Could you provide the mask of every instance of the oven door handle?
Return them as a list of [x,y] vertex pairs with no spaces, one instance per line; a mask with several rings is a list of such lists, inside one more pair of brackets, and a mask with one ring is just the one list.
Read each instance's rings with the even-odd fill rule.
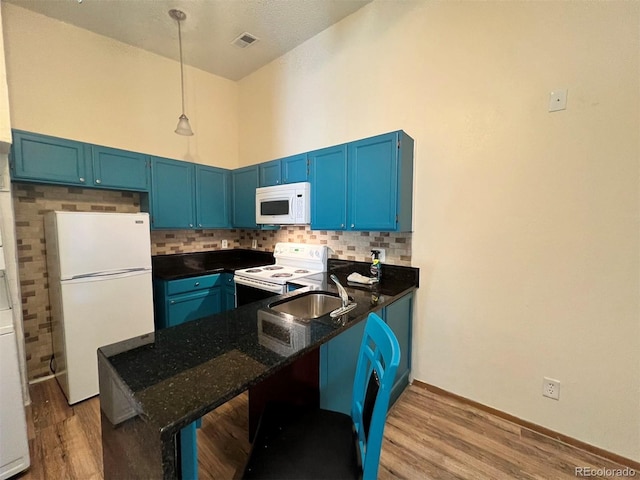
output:
[[279,294],[283,293],[283,286],[278,284],[268,283],[270,282],[264,282],[257,280],[248,279],[238,276],[234,276],[234,283],[262,290],[268,291]]

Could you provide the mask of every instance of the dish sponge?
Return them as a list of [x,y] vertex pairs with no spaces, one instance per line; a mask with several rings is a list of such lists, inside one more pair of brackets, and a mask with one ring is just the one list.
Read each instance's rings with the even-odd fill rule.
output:
[[378,282],[378,278],[367,277],[355,272],[354,272],[347,277],[347,281],[349,282],[369,285]]

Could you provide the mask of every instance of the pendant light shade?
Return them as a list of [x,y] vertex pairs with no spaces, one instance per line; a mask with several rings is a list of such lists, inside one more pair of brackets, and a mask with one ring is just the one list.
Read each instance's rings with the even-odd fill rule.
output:
[[181,29],[181,21],[186,20],[186,14],[179,10],[173,9],[169,11],[170,17],[176,20],[178,24],[179,51],[180,55],[180,64],[181,86],[182,113],[179,118],[175,133],[186,136],[193,136],[194,134],[191,128],[188,118],[185,113],[184,100],[184,84],[183,63],[182,52]]
[[191,128],[188,117],[184,114],[181,114],[175,132],[180,135],[189,136],[193,136],[194,134]]

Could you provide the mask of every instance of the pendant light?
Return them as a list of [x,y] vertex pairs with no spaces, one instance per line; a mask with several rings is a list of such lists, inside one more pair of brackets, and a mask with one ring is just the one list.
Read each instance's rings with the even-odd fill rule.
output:
[[179,42],[180,62],[181,84],[182,113],[180,116],[175,133],[186,136],[193,136],[194,134],[189,123],[189,118],[185,115],[184,88],[183,60],[182,55],[181,26],[181,21],[186,20],[186,14],[180,10],[172,9],[169,12],[170,17],[176,20],[178,24],[178,34]]

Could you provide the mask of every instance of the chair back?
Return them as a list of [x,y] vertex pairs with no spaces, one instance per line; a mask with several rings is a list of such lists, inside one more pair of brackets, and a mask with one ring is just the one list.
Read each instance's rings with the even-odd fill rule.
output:
[[376,313],[370,313],[367,320],[359,354],[354,383],[351,414],[357,439],[358,453],[362,467],[364,480],[375,480],[377,476],[383,434],[390,396],[400,358],[400,347],[397,339],[390,327]]

